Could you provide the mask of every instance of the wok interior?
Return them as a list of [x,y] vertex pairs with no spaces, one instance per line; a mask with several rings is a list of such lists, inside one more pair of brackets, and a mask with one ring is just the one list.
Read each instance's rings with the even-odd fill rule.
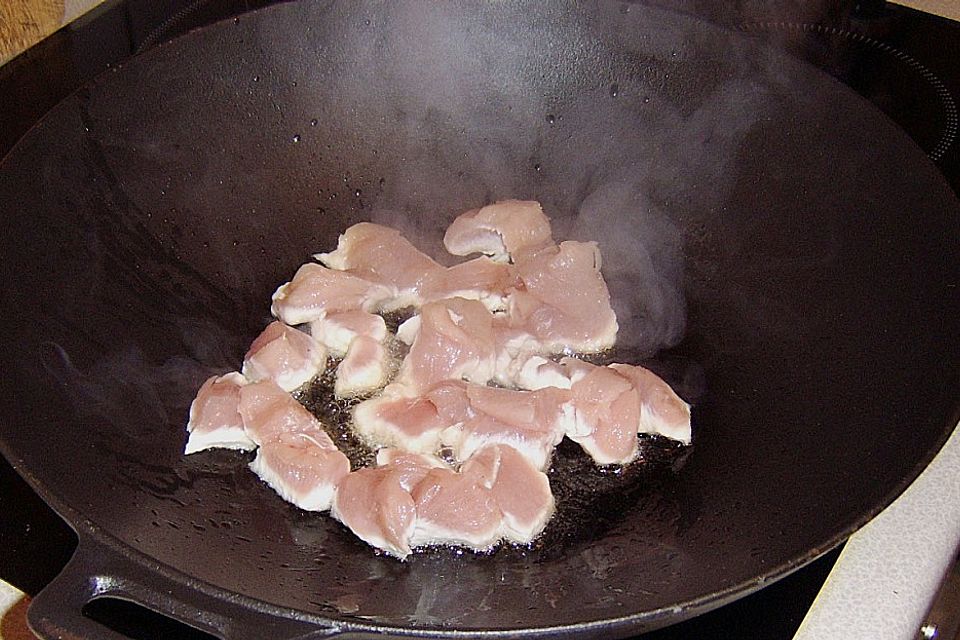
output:
[[[958,304],[945,287],[958,268],[956,201],[923,155],[877,111],[820,74],[743,39],[669,13],[616,4],[581,8],[512,2],[476,6],[368,2],[285,4],[189,35],[107,74],[56,109],[5,161],[1,200],[18,203],[5,243],[7,309],[14,309],[5,339],[17,376],[16,399],[4,399],[3,439],[55,505],[71,508],[138,551],[217,589],[323,617],[426,628],[497,629],[562,625],[633,616],[633,627],[655,626],[748,590],[822,553],[888,502],[922,467],[946,436],[956,409]],[[554,220],[557,238],[598,239],[630,356],[658,370],[694,403],[694,446],[679,468],[642,474],[618,500],[597,497],[599,517],[538,550],[502,550],[487,558],[438,549],[401,563],[375,554],[327,516],[298,512],[247,472],[245,455],[221,450],[182,457],[187,406],[205,376],[237,368],[247,345],[269,319],[269,295],[315,252],[330,249],[346,226],[367,218],[397,226],[434,256],[445,224],[465,208],[508,197],[539,199]]]

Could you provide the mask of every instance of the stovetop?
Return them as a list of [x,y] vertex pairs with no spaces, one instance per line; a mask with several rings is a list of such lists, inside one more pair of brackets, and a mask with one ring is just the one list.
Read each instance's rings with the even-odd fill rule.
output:
[[[661,4],[682,8],[768,40],[819,66],[864,96],[899,124],[939,167],[955,191],[960,194],[960,150],[957,103],[960,95],[960,23],[883,2],[859,2],[818,21],[783,10],[718,12],[715,3],[693,1]],[[195,27],[273,2],[269,0],[110,0],[0,68],[0,156],[4,155],[46,111],[86,81],[116,63]],[[31,595],[37,593],[60,571],[77,543],[70,529],[46,506],[0,456],[0,578]],[[772,585],[713,612],[663,630],[643,635],[644,640],[753,638],[759,640],[783,640],[792,638],[836,560],[839,548]]]

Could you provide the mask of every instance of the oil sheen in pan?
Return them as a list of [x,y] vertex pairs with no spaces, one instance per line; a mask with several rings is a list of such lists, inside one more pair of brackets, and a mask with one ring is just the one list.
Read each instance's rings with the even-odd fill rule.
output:
[[[598,466],[579,446],[567,439],[563,440],[554,452],[547,474],[556,502],[556,511],[540,536],[529,544],[501,543],[492,553],[557,553],[567,546],[602,536],[606,528],[619,520],[624,512],[632,507],[653,479],[679,471],[692,448],[660,436],[640,434],[638,459],[627,465]],[[353,470],[374,465],[376,451],[351,428],[351,409],[370,395],[345,399],[336,397],[333,390],[336,369],[341,359],[329,358],[326,370],[311,383],[295,393],[294,397],[323,423],[332,439],[349,459]],[[617,361],[616,348],[602,353],[584,356],[593,363],[603,365]],[[385,315],[391,334],[408,314],[401,312]],[[403,356],[404,345],[395,340],[391,346],[398,358]],[[427,552],[449,552],[449,547],[441,547]]]

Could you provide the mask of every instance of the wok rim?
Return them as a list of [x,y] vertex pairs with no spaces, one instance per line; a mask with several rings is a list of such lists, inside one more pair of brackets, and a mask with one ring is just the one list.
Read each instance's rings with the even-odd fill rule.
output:
[[[652,631],[706,613],[749,595],[789,575],[837,547],[897,500],[917,479],[941,451],[955,429],[960,429],[960,403],[954,403],[951,426],[941,429],[934,446],[925,452],[924,457],[879,500],[836,534],[802,553],[776,564],[760,575],[673,605],[615,617],[551,626],[496,628],[467,628],[426,625],[402,625],[395,622],[369,622],[346,615],[342,618],[335,618],[270,603],[197,578],[137,549],[104,529],[46,487],[0,433],[0,452],[37,495],[71,528],[78,540],[73,557],[102,548],[137,567],[221,601],[229,600],[257,614],[310,622],[335,634],[357,632],[388,633],[399,637],[426,634],[439,638],[538,638],[614,631],[618,634]],[[0,160],[1,173],[43,125],[82,93],[103,82],[113,73],[123,72],[127,66],[160,54],[165,48],[214,28],[221,27],[236,18],[228,17],[188,31],[141,53],[137,53],[102,71],[73,90],[32,124]],[[704,25],[711,30],[747,38],[751,36],[722,25],[660,7],[642,6],[642,10],[667,15],[682,15],[684,20]],[[294,4],[296,0],[281,0],[276,3],[239,14],[241,20]],[[790,57],[797,62],[814,69],[827,80],[852,93],[846,85],[804,61]],[[860,98],[862,103],[892,123],[889,118],[868,101]],[[920,155],[926,156],[921,148],[904,134]],[[950,189],[957,201],[958,193]],[[621,4],[612,0],[608,4]]]

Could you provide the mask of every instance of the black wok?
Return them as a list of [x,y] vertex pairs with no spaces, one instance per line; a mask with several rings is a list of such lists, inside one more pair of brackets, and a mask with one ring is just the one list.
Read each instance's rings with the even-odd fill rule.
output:
[[[341,633],[452,636],[623,636],[680,621],[758,589],[828,551],[894,499],[932,457],[958,419],[960,239],[956,199],[921,151],[879,112],[822,74],[740,36],[668,12],[616,4],[507,3],[301,3],[275,6],[189,34],[112,70],[59,105],[19,143],[0,168],[5,324],[0,443],[7,459],[79,533],[78,551],[61,576],[34,600],[29,620],[41,634],[107,634],[78,611],[95,596],[127,598],[220,636],[281,638]],[[376,555],[329,518],[297,511],[262,485],[235,451],[181,456],[187,406],[206,375],[236,368],[246,346],[268,320],[269,294],[314,252],[334,246],[338,232],[357,220],[374,219],[398,225],[432,253],[441,228],[460,210],[505,197],[538,198],[554,219],[559,236],[598,239],[624,329],[620,357],[650,364],[694,402],[694,445],[670,466],[653,461],[616,485],[597,475],[567,498],[574,524],[559,522],[542,547],[477,556],[431,550],[402,563]]]

